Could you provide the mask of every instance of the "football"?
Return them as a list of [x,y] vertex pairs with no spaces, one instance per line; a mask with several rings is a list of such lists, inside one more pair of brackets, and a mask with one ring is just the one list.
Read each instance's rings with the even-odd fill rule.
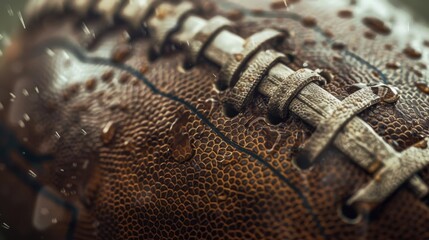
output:
[[427,75],[429,59],[429,28],[415,21],[410,13],[383,0],[169,0],[33,0],[28,2],[21,21],[24,28],[3,40],[0,69],[0,239],[80,239],[348,239],[370,240],[375,239],[429,239],[429,81]]

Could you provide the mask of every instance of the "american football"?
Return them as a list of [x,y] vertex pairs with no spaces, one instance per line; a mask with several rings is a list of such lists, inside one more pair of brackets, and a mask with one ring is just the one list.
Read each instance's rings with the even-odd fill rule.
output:
[[51,240],[178,239],[266,239],[429,240],[429,82],[427,71],[429,60],[429,29],[426,24],[415,20],[410,12],[384,0],[83,0],[30,0],[19,14],[22,26],[12,34],[0,37],[2,45],[0,61],[0,240],[39,239]]

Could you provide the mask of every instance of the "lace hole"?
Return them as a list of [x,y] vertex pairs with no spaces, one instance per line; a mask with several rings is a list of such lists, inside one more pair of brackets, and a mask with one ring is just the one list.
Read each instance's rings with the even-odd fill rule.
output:
[[185,60],[182,66],[184,70],[188,71],[189,70],[190,70],[196,66],[188,59],[185,59]]
[[276,126],[274,125],[278,125],[282,122],[284,121],[279,117],[275,116],[271,114],[268,114],[267,117],[267,119],[270,124]]
[[150,49],[148,55],[148,60],[151,62],[153,62],[157,60],[159,56],[159,54],[153,47],[151,48]]
[[311,163],[305,155],[306,154],[299,154],[296,159],[293,160],[293,162],[297,168],[299,168],[301,170],[306,170],[310,168],[312,166]]
[[227,103],[226,102],[223,106],[223,110],[226,117],[227,116],[229,118],[233,118],[237,116],[239,113],[233,106]]
[[224,91],[228,89],[228,86],[224,84],[219,81],[217,81],[215,85],[218,90],[220,91]]
[[346,204],[348,203],[343,203],[339,208],[338,213],[339,211],[340,218],[345,222],[349,224],[357,224],[362,221],[363,216],[361,212],[359,212],[357,208],[352,205]]

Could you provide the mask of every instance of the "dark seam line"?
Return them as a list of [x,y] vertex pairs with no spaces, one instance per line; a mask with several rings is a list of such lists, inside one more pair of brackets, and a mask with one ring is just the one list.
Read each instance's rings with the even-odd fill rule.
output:
[[7,145],[3,146],[5,150],[0,151],[0,161],[4,162],[4,163],[9,170],[23,182],[31,188],[36,192],[44,196],[53,202],[63,207],[71,212],[71,219],[67,229],[66,238],[68,240],[72,240],[74,236],[74,232],[77,224],[78,209],[72,204],[43,189],[43,185],[30,176],[26,173],[18,166],[11,160],[7,153],[7,149],[14,149],[26,159],[30,163],[46,161],[52,160],[52,156],[45,156],[37,155],[33,153],[20,144],[13,134],[8,131],[4,127],[0,125],[0,134],[7,137]]
[[286,177],[280,172],[261,157],[255,153],[239,145],[239,144],[228,138],[212,123],[200,112],[191,104],[184,100],[174,95],[167,93],[161,91],[142,74],[139,71],[128,65],[115,62],[104,58],[87,56],[80,47],[76,46],[64,39],[53,39],[42,44],[33,52],[29,54],[31,56],[43,54],[46,48],[56,48],[66,50],[70,52],[79,60],[84,63],[105,65],[120,69],[129,73],[141,81],[154,93],[179,103],[186,107],[223,140],[231,146],[240,151],[254,158],[263,165],[269,169],[279,178],[295,192],[302,201],[302,205],[306,208],[308,213],[312,216],[314,222],[322,235],[326,240],[327,236],[326,236],[318,218],[313,211],[312,208],[307,199],[300,189],[296,186]]
[[[281,17],[290,19],[298,22],[304,18],[300,15],[295,13],[288,12],[284,13],[278,13],[271,11],[263,11],[255,13],[248,9],[244,8],[240,5],[223,0],[218,0],[221,6],[223,5],[226,7],[231,7],[240,11],[246,15],[249,15],[255,17],[264,18],[262,17],[269,18],[277,18]],[[339,52],[343,53],[343,55],[351,57],[376,72],[381,78],[384,84],[390,83],[387,77],[381,70],[364,59],[355,53],[352,52],[347,49],[345,49]],[[330,45],[336,41],[325,34],[323,29],[318,26],[310,28],[317,32],[321,35],[326,39]]]

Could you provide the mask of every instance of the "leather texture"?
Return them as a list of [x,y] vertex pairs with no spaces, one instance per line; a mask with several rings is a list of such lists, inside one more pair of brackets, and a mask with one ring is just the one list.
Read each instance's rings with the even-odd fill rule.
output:
[[[46,14],[26,31],[14,36],[10,44],[4,51],[0,73],[0,198],[0,222],[7,224],[0,233],[9,239],[289,239],[429,239],[429,203],[416,197],[406,184],[356,225],[343,220],[339,212],[346,200],[373,178],[334,147],[327,149],[312,168],[302,171],[292,164],[314,129],[293,114],[276,126],[266,120],[268,100],[258,94],[245,111],[232,118],[225,116],[222,105],[230,90],[220,91],[215,87],[220,68],[203,59],[190,69],[183,66],[187,54],[177,46],[171,46],[156,59],[151,52],[153,43],[147,34],[134,36],[122,22],[109,25],[102,18],[90,14],[83,18],[72,13]],[[411,22],[408,33],[401,27],[402,21],[410,18],[408,14],[380,1],[374,9],[370,1],[290,1],[288,10],[275,7],[270,1],[248,0],[196,1],[204,10],[198,14],[206,19],[220,14],[234,20],[236,33],[244,38],[269,27],[288,33],[288,39],[276,49],[289,57],[288,67],[297,70],[303,67],[323,70],[328,83],[322,87],[342,101],[348,96],[347,87],[352,84],[382,82],[394,85],[400,89],[401,97],[396,104],[377,104],[358,115],[399,152],[409,148],[429,135],[429,89],[426,75],[429,33],[426,27]],[[429,167],[417,174],[429,185]]]

